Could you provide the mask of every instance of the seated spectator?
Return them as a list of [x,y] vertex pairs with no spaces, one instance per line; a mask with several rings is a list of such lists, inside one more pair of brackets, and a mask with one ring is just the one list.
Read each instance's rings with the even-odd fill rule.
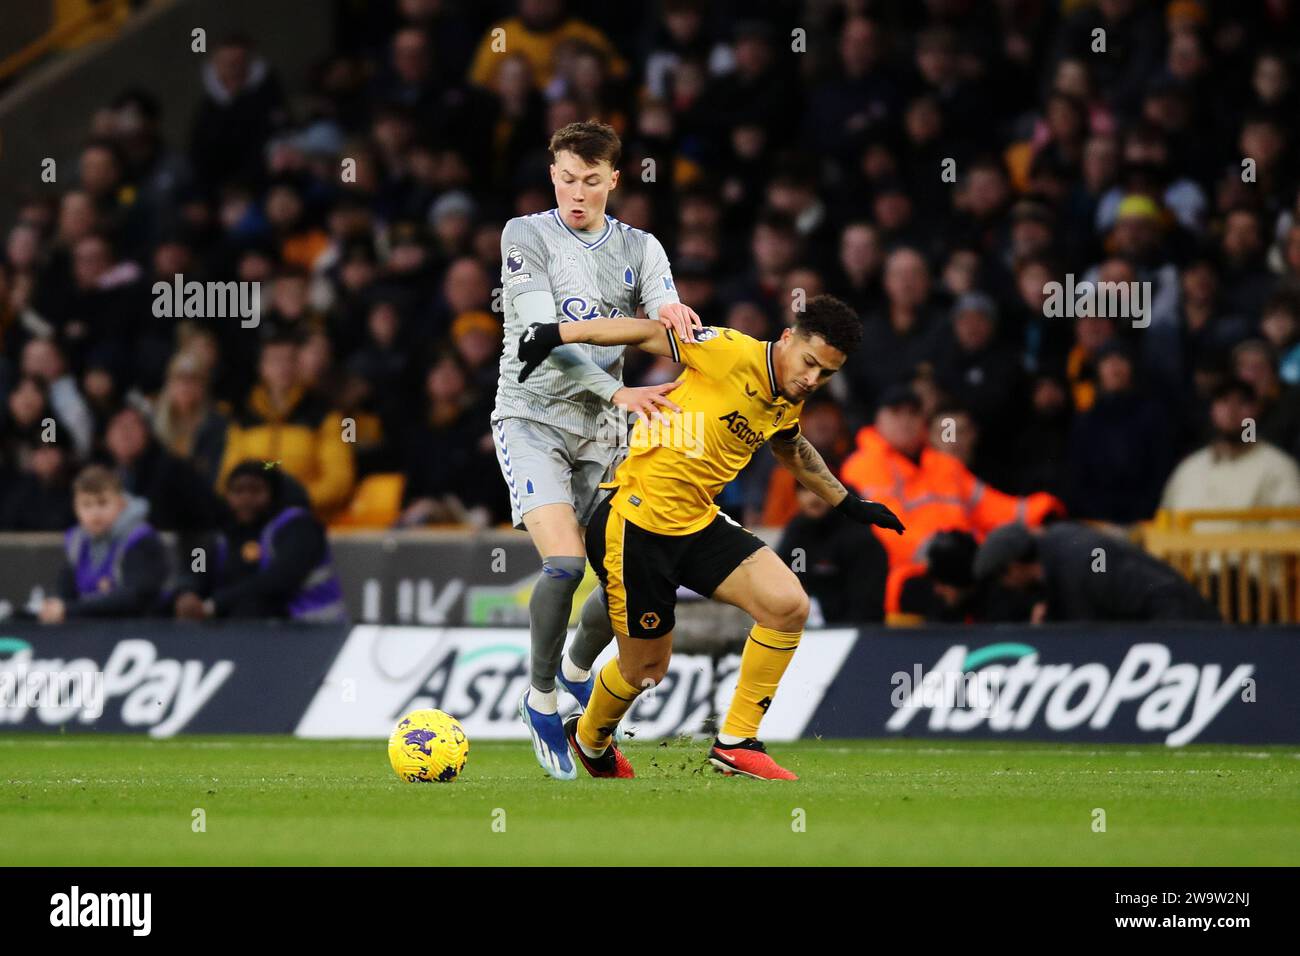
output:
[[1267,244],[1265,240],[1265,229],[1260,212],[1249,208],[1237,208],[1228,212],[1224,218],[1220,241],[1220,251],[1222,259],[1222,276],[1225,304],[1230,311],[1247,315],[1258,315],[1273,290],[1276,279],[1268,270],[1266,262]]
[[46,389],[38,379],[25,375],[19,379],[8,394],[4,408],[0,410],[0,474],[5,470],[16,470],[22,466],[31,449],[50,442],[70,443],[68,433],[49,407]]
[[47,390],[49,404],[56,418],[67,425],[72,443],[81,457],[89,454],[94,436],[94,417],[85,399],[78,390],[76,377],[69,369],[62,350],[53,340],[34,338],[27,342],[22,351],[20,370],[22,374],[33,377]]
[[832,292],[850,304],[859,315],[873,314],[883,308],[885,300],[881,282],[881,275],[885,256],[878,230],[868,222],[852,222],[844,227],[840,237],[838,260],[839,271],[834,275],[831,287]]
[[24,326],[18,302],[18,283],[15,275],[16,271],[4,257],[0,254],[0,402],[4,398],[8,379],[13,373],[17,358],[30,333]]
[[49,284],[43,286],[44,297],[40,309],[57,324],[57,339],[70,367],[81,369],[88,361],[97,361],[112,369],[116,381],[132,382],[137,366],[136,342],[139,335],[138,317],[150,313],[152,302],[149,286],[144,273],[134,261],[120,257],[111,239],[105,235],[91,234],[78,239],[71,249],[72,261],[69,280],[52,289]]
[[1219,614],[1180,573],[1128,541],[1073,522],[1059,522],[1034,530],[1016,522],[993,530],[979,547],[974,567],[977,580],[992,582],[1031,601],[1030,623],[1098,621],[1217,621]]
[[160,530],[190,532],[210,529],[216,522],[216,502],[208,486],[188,463],[166,451],[153,437],[147,416],[138,408],[128,406],[118,411],[110,420],[104,438],[104,446],[109,464],[121,482],[126,493],[144,499],[150,506],[149,514],[151,525]]
[[1254,389],[1258,405],[1258,437],[1294,455],[1300,448],[1300,387],[1288,385],[1280,378],[1277,365],[1277,357],[1273,350],[1263,339],[1251,339],[1239,344],[1231,353],[1232,371]]
[[261,162],[262,151],[271,134],[284,122],[284,97],[279,81],[269,63],[255,52],[248,36],[236,35],[222,40],[212,51],[202,67],[203,98],[194,121],[190,153],[196,174],[203,183],[213,186],[226,182],[256,182],[262,173]]
[[37,614],[41,623],[56,624],[71,619],[87,617],[128,617],[148,615],[153,609],[168,572],[164,546],[155,529],[147,522],[148,502],[125,494],[118,478],[105,467],[92,465],[83,470],[73,483],[73,502],[78,522],[65,535],[66,564],[58,583],[58,596],[45,598]]
[[791,566],[807,593],[817,603],[826,624],[879,622],[884,619],[884,599],[887,559],[884,549],[868,527],[849,521],[815,493],[800,486],[795,490],[799,512],[787,525],[776,548],[778,555]]
[[81,391],[91,415],[94,427],[93,433],[97,444],[101,442],[111,418],[123,405],[123,397],[113,371],[107,364],[93,361],[87,364],[81,378]]
[[395,302],[381,298],[372,305],[366,319],[366,336],[359,349],[347,360],[346,369],[363,379],[369,385],[372,402],[385,421],[394,422],[410,402],[414,389],[410,383],[413,372],[412,344],[404,333],[401,309]]
[[389,432],[396,417],[387,416],[377,405],[375,393],[379,386],[366,376],[351,370],[343,375],[337,394],[337,408],[344,422],[351,422],[351,441],[358,481],[374,473],[393,471],[399,468],[397,452],[389,438]]
[[268,307],[263,307],[261,321],[272,334],[288,334],[305,341],[311,334],[324,330],[326,326],[325,316],[311,304],[309,267],[300,263],[283,266],[269,288]]
[[[297,327],[318,319],[306,307],[305,296],[306,274],[317,267],[329,246],[329,235],[313,221],[308,212],[299,180],[291,175],[281,175],[271,185],[265,197],[264,213],[286,271],[282,278],[288,280],[283,286],[278,278],[272,292],[272,304],[281,322]],[[297,299],[301,299],[302,310],[296,309]],[[301,294],[292,290],[300,286]]]
[[406,478],[400,527],[436,523],[466,523],[483,526],[500,510],[492,506],[497,485],[485,489],[482,479],[483,470],[496,464],[486,460],[482,442],[491,433],[484,406],[472,407],[467,402],[466,371],[456,355],[447,353],[436,360],[427,375],[425,410],[418,422],[410,427],[401,444]]
[[1032,383],[1029,412],[1005,460],[999,462],[999,476],[989,475],[990,481],[1002,481],[1010,494],[1027,494],[1037,488],[1059,497],[1064,494],[1067,474],[1068,445],[1072,411],[1066,384],[1063,380],[1049,374],[1039,374]]
[[1288,386],[1300,385],[1300,301],[1293,295],[1273,295],[1266,305],[1260,319],[1260,332],[1279,357],[1279,377]]
[[76,521],[72,503],[68,448],[57,442],[37,444],[29,450],[16,472],[5,477],[0,484],[0,529],[15,531],[62,531]]
[[977,474],[982,473],[976,460],[982,450],[982,440],[981,429],[967,409],[955,403],[940,402],[930,417],[928,439],[931,446],[953,455],[966,468]]
[[1074,420],[1070,441],[1067,500],[1070,514],[1078,518],[1126,524],[1150,518],[1158,501],[1161,487],[1173,464],[1175,431],[1168,407],[1137,387],[1134,359],[1126,346],[1114,339],[1096,352],[1097,390],[1094,404]]
[[917,365],[924,362],[932,363],[946,350],[949,334],[947,326],[933,305],[929,269],[923,256],[913,248],[901,247],[889,254],[884,267],[884,288],[888,304],[879,315],[866,318],[864,322],[864,341],[870,345],[851,356],[845,368],[856,398],[869,405],[884,390],[907,380]]
[[981,456],[1003,458],[1012,438],[1010,431],[1018,419],[1017,411],[1023,404],[1023,374],[1018,356],[1013,348],[997,339],[997,311],[991,298],[981,293],[969,293],[958,297],[952,311],[952,340],[936,365],[936,381],[950,398],[966,408],[974,419],[981,436]]
[[[1183,460],[1169,477],[1160,500],[1160,507],[1171,511],[1300,507],[1300,469],[1293,458],[1270,443],[1255,438],[1253,423],[1257,420],[1259,405],[1255,392],[1247,383],[1230,379],[1215,391],[1210,409],[1210,417],[1213,436],[1208,444]],[[1227,531],[1251,525],[1234,522],[1200,522],[1195,528],[1202,531]]]
[[341,585],[335,571],[324,528],[305,507],[296,504],[292,486],[280,469],[247,459],[234,466],[225,480],[226,514],[207,551],[208,561],[205,571],[183,574],[172,608],[177,618],[196,620],[215,618],[277,618],[308,622],[329,622],[347,619]]
[[936,532],[962,529],[980,535],[1001,524],[1021,518],[1037,525],[1050,515],[1064,513],[1063,503],[1049,494],[1037,493],[1021,498],[1006,495],[978,480],[957,458],[927,445],[927,425],[917,395],[906,386],[892,388],[882,397],[873,426],[863,428],[857,435],[857,450],[847,458],[840,475],[845,484],[865,498],[887,505],[907,527],[906,535],[877,533],[889,556],[891,569],[918,560],[917,554]]
[[495,391],[498,377],[498,361],[502,347],[502,330],[500,322],[487,312],[473,311],[460,314],[451,326],[451,337],[453,346],[469,377],[469,385],[480,393],[489,394]]
[[627,65],[606,36],[600,30],[580,19],[567,15],[563,3],[547,0],[544,2],[519,2],[515,16],[495,23],[479,42],[470,69],[469,78],[474,84],[487,88],[490,84],[500,55],[496,48],[496,30],[501,29],[510,39],[510,52],[522,54],[528,61],[535,81],[541,90],[550,85],[556,68],[557,50],[568,41],[580,41],[608,56],[610,71],[619,78],[627,72]]
[[1250,336],[1253,322],[1245,316],[1225,312],[1216,265],[1205,257],[1189,262],[1181,276],[1177,322],[1147,329],[1142,336],[1144,366],[1158,379],[1161,386],[1174,391],[1186,389],[1198,365],[1205,361],[1216,360],[1232,347]]
[[210,400],[208,371],[196,356],[182,350],[168,363],[165,381],[153,414],[153,430],[163,448],[171,454],[188,462],[210,487],[215,485],[224,449],[227,421]]
[[260,379],[230,423],[218,481],[223,482],[237,463],[250,458],[276,463],[306,487],[314,510],[324,519],[347,504],[356,479],[352,446],[344,440],[341,418],[320,399],[307,394],[298,379],[296,339],[275,337],[263,344],[259,360]]
[[450,334],[452,325],[456,318],[466,313],[490,313],[492,302],[493,278],[477,259],[464,255],[452,262],[447,268],[441,282],[441,296],[435,300],[432,316],[435,334],[439,337]]
[[1070,386],[1073,409],[1077,412],[1084,412],[1091,408],[1095,400],[1097,387],[1096,359],[1101,349],[1117,337],[1114,322],[1110,317],[1083,315],[1077,318],[1074,325],[1074,342],[1066,356],[1065,365],[1066,377]]

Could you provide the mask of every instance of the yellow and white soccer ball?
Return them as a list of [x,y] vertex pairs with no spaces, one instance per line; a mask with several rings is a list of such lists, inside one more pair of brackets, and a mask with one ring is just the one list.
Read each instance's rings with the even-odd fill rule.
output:
[[468,739],[461,724],[453,717],[439,710],[422,709],[410,712],[398,723],[389,739],[388,752],[391,765],[399,777],[406,782],[452,782],[459,776],[466,763],[469,747]]

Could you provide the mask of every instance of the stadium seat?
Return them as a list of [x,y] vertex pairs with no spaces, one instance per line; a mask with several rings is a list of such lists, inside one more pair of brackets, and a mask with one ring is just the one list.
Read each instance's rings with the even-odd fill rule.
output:
[[386,528],[392,526],[401,514],[401,506],[406,477],[400,473],[375,473],[364,478],[357,488],[348,507],[330,522],[330,528]]

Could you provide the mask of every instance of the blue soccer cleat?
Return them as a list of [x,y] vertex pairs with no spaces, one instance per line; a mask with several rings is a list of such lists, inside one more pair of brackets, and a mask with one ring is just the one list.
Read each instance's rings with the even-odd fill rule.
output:
[[552,777],[562,780],[576,780],[577,770],[571,756],[567,739],[560,716],[556,714],[541,714],[527,704],[528,690],[525,691],[519,702],[519,717],[528,729],[533,745],[535,756],[540,766]]
[[576,699],[581,709],[585,711],[589,705],[591,695],[594,688],[594,675],[589,673],[588,677],[585,681],[579,682],[572,681],[566,678],[562,668],[556,673],[556,680],[564,690]]
[[[556,673],[556,679],[562,688],[577,700],[581,712],[589,707],[590,698],[594,688],[594,671],[584,682],[575,682],[566,678],[562,668]],[[636,735],[635,727],[629,724],[626,730],[621,722],[616,729],[614,735],[615,741],[620,743]]]

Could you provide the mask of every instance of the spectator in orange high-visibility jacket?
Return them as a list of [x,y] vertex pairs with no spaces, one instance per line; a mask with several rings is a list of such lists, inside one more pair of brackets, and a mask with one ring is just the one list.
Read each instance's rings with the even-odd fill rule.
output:
[[907,385],[887,388],[880,401],[874,424],[858,431],[856,451],[847,458],[840,473],[844,484],[864,497],[884,504],[897,514],[909,531],[906,535],[876,534],[888,553],[891,571],[921,560],[922,548],[936,533],[949,530],[966,530],[980,539],[991,529],[1014,520],[1037,526],[1048,516],[1065,514],[1061,500],[1042,492],[1020,497],[1005,494],[979,480],[954,456],[929,446],[927,425],[918,396]]

